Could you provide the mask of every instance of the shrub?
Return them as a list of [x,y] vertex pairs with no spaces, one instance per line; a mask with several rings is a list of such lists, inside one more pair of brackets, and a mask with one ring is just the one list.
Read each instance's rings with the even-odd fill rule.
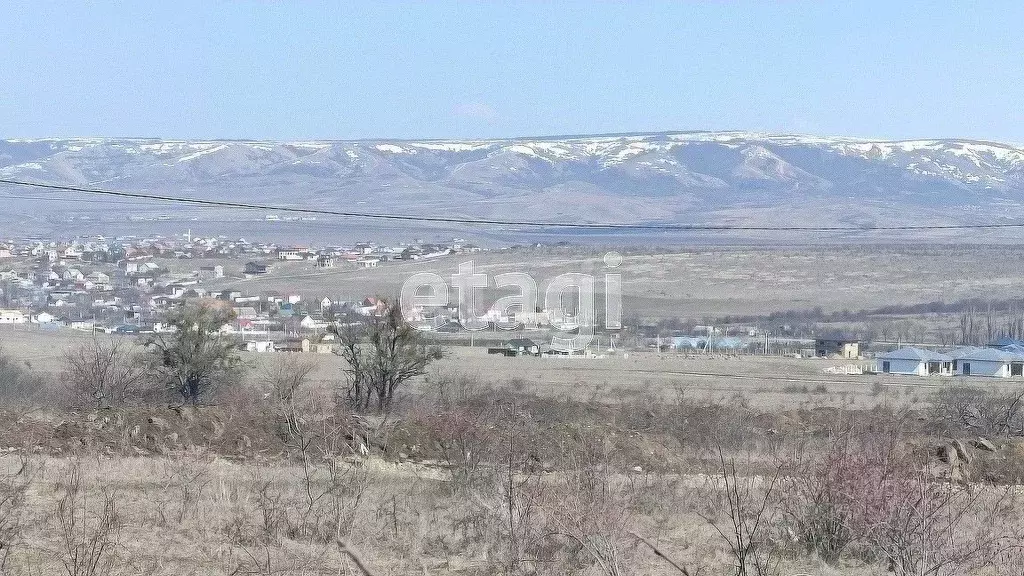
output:
[[147,379],[142,349],[133,344],[113,339],[104,341],[94,337],[90,342],[78,346],[66,352],[63,358],[62,382],[68,391],[68,397],[73,406],[86,406],[93,405],[98,408],[123,405],[139,400]]

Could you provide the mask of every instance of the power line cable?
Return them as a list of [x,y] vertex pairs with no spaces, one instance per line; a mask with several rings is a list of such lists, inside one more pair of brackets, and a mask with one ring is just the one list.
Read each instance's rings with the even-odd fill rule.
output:
[[196,206],[272,211],[313,215],[323,215],[378,220],[406,221],[468,225],[486,225],[604,230],[695,231],[746,231],[841,232],[894,231],[909,231],[1024,228],[1024,222],[976,224],[875,225],[853,226],[778,226],[711,224],[649,224],[527,221],[508,220],[359,212],[301,207],[277,206],[252,203],[212,200],[156,194],[110,190],[77,186],[40,183],[0,178],[0,184],[15,186],[152,201],[158,201]]

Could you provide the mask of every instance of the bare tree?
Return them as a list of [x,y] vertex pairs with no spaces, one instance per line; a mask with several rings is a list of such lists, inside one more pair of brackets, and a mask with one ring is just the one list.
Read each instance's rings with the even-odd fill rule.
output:
[[428,351],[418,331],[405,320],[400,307],[381,299],[381,306],[374,312],[363,318],[360,322],[333,326],[332,331],[339,336],[341,343],[339,354],[345,359],[349,383],[348,398],[353,407],[364,410],[375,404],[378,411],[384,412],[390,409],[398,389],[412,378],[424,374],[429,363],[440,354]]
[[298,355],[288,355],[279,361],[273,362],[264,369],[260,378],[269,391],[275,413],[283,422],[286,427],[286,434],[289,439],[297,439],[305,435],[304,417],[313,409],[311,399],[306,389],[311,375],[317,368],[316,361],[306,356]]
[[168,313],[165,320],[173,330],[170,334],[157,334],[148,341],[153,367],[163,377],[170,388],[177,391],[184,401],[197,405],[220,381],[238,376],[239,362],[234,343],[220,331],[223,326],[234,319],[234,311],[224,303],[207,300],[187,303],[181,307]]
[[95,338],[64,353],[62,379],[70,394],[72,402],[76,404],[94,404],[98,408],[122,405],[139,398],[146,380],[146,365],[143,350],[133,343],[115,339],[105,340]]

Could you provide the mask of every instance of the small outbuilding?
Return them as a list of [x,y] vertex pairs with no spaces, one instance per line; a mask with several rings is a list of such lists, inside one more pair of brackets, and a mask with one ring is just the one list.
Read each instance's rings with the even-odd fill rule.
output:
[[948,355],[933,351],[910,347],[906,347],[885,353],[877,356],[877,368],[879,372],[887,374],[896,374],[926,376],[931,375],[953,375],[953,358]]

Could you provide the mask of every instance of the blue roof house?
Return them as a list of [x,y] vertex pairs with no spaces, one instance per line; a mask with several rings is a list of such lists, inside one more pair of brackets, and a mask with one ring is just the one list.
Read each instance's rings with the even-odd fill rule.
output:
[[924,376],[933,375],[953,375],[953,358],[945,354],[917,348],[907,347],[888,352],[877,356],[877,369],[880,373]]
[[1024,376],[1024,354],[1013,350],[1008,347],[1004,349],[985,347],[964,347],[951,351],[950,355],[953,359],[954,374],[965,376],[978,376],[999,377]]

